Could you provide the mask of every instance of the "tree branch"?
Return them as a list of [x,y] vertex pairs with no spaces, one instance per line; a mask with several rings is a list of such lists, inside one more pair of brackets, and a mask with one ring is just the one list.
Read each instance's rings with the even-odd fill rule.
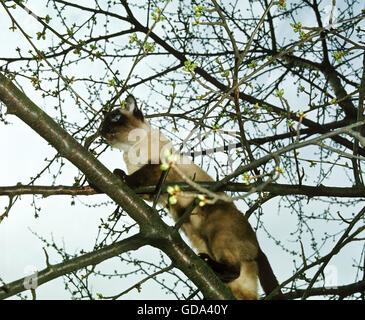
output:
[[116,176],[112,173],[87,150],[65,131],[51,118],[37,106],[8,79],[0,72],[0,99],[7,107],[8,112],[17,116],[51,144],[63,157],[67,159],[83,172],[91,183],[104,192],[119,205],[139,224],[141,233],[150,240],[150,244],[164,251],[180,270],[186,274],[202,292],[205,297],[211,299],[234,299],[232,292],[217,277],[214,273],[182,240],[177,230],[165,224],[161,219],[156,210],[150,207]]
[[90,265],[96,265],[108,259],[128,251],[140,249],[139,248],[148,244],[148,239],[141,234],[137,234],[100,249],[72,259],[64,261],[55,265],[50,265],[35,274],[12,282],[0,287],[0,300],[7,298],[29,289],[25,287],[28,279],[33,276],[36,280],[36,285],[39,286],[52,280]]
[[[356,293],[361,293],[365,291],[365,280],[363,280],[358,282],[346,285],[330,288],[323,287],[313,288],[308,292],[307,296],[315,296],[332,295],[336,295],[342,298],[349,296]],[[297,290],[283,294],[283,298],[290,300],[299,298],[303,295],[306,290],[304,289],[297,289]]]
[[[260,190],[260,192],[268,192],[274,195],[282,196],[289,195],[301,195],[311,197],[333,197],[357,198],[365,196],[365,187],[361,186],[347,187],[330,187],[322,185],[316,186],[269,183]],[[45,197],[56,195],[68,195],[72,196],[91,195],[102,193],[89,186],[82,187],[64,186],[39,186],[17,185],[16,186],[0,187],[0,196],[32,195],[37,194],[41,195]],[[246,183],[235,183],[231,182],[221,186],[217,191],[244,192],[251,192],[262,184],[256,183],[247,185]],[[161,187],[162,193],[166,193],[167,186],[178,184],[182,191],[196,191],[193,187],[186,183],[178,182],[164,183]],[[133,190],[137,194],[152,194],[157,190],[155,185],[139,187]],[[195,182],[203,188],[210,189],[217,182]]]

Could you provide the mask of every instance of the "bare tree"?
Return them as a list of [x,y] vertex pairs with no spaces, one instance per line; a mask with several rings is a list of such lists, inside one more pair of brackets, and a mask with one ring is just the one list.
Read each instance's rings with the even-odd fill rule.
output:
[[[92,298],[117,299],[152,279],[177,299],[230,299],[233,295],[205,263],[192,251],[179,235],[180,222],[171,227],[164,209],[145,203],[137,194],[166,192],[167,185],[151,186],[131,190],[96,159],[109,152],[98,131],[103,112],[122,104],[127,93],[133,93],[152,124],[162,129],[182,153],[190,156],[215,178],[217,182],[199,184],[204,190],[225,191],[235,200],[256,231],[260,245],[271,249],[266,253],[271,263],[277,254],[286,257],[286,262],[271,264],[280,283],[276,290],[261,297],[269,300],[281,293],[287,300],[321,295],[330,298],[364,299],[365,286],[364,221],[363,196],[365,192],[362,167],[365,158],[364,123],[365,73],[364,8],[355,0],[341,2],[309,0],[297,1],[198,1],[97,1],[84,3],[59,0],[50,0],[43,4],[32,1],[1,1],[1,16],[10,25],[7,35],[9,42],[12,33],[22,37],[22,47],[11,47],[11,53],[0,50],[0,119],[2,127],[8,125],[13,115],[25,122],[56,150],[53,158],[40,165],[36,176],[24,178],[21,184],[0,187],[0,194],[9,200],[0,220],[13,219],[14,204],[23,200],[22,195],[32,195],[37,218],[39,196],[69,195],[72,199],[82,196],[92,199],[96,194],[105,193],[106,197],[98,205],[110,214],[108,221],[102,220],[93,251],[72,255],[54,241],[37,234],[63,261],[58,264],[50,264],[49,249],[45,250],[46,268],[35,275],[4,283],[0,290],[0,297],[5,298],[29,289],[35,298],[37,286],[63,275],[68,290],[73,298]],[[93,291],[90,283],[94,277],[127,278],[138,273],[140,280],[135,285],[122,287],[113,297]],[[161,254],[157,262],[136,258],[133,251],[148,245],[158,248]],[[347,260],[342,262],[348,272],[345,284],[337,284],[338,268],[330,262],[342,254]],[[119,257],[114,273],[104,272],[98,264],[113,257]],[[79,171],[73,182],[64,182],[64,171],[74,165]],[[179,183],[183,192],[196,190],[190,183]],[[37,105],[28,98],[33,95],[43,101]],[[282,273],[283,265],[290,266],[291,275]],[[49,185],[38,184],[45,175],[49,180]],[[134,265],[133,271],[124,271],[126,265]],[[24,17],[34,20],[34,24],[24,23]],[[116,211],[110,213],[110,198]]]

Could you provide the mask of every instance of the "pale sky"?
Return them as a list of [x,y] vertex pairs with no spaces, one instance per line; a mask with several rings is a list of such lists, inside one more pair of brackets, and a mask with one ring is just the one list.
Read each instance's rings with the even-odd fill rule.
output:
[[[53,196],[37,200],[37,206],[41,208],[39,218],[35,219],[32,204],[32,196],[25,195],[18,200],[10,212],[9,217],[0,224],[0,278],[7,283],[26,276],[28,271],[36,269],[41,270],[47,266],[42,242],[31,232],[49,240],[54,239],[58,246],[63,247],[71,254],[78,253],[82,250],[92,251],[101,218],[105,221],[115,208],[114,203],[106,207],[87,207],[80,202],[93,204],[109,199],[104,195],[75,198],[76,203],[73,207],[69,196]],[[0,159],[1,177],[0,186],[13,186],[18,183],[27,184],[30,178],[35,176],[41,168],[46,166],[45,158],[52,158],[56,151],[50,146],[34,131],[13,115],[7,115],[5,119],[12,124],[7,126],[0,122],[0,150],[4,150]],[[278,200],[274,200],[263,206],[265,226],[269,227],[268,231],[282,240],[292,239],[290,232],[295,230],[297,221],[289,208],[277,209]],[[279,249],[274,242],[269,240],[263,231],[259,229],[258,238],[261,246],[266,253],[280,282],[291,276],[293,268],[292,263],[293,257]],[[9,30],[10,24],[5,12],[0,9],[0,43],[5,44],[0,47],[0,57],[9,57],[14,55],[16,46],[21,48],[25,54],[30,48],[18,31],[14,32]],[[353,280],[352,257],[358,257],[362,247],[353,243],[331,260],[330,267],[337,272],[338,284],[347,284]],[[119,280],[114,279],[110,280],[99,277],[90,279],[94,294],[100,292],[105,296],[117,294],[145,277],[138,275]],[[70,294],[65,291],[62,278],[58,278],[37,288],[37,299],[70,299]],[[154,281],[150,280],[142,286],[142,293],[133,290],[123,298],[127,299],[174,299],[173,295],[167,295]],[[122,153],[115,149],[108,149],[99,159],[111,170],[117,167],[123,167]],[[44,100],[36,90],[26,81],[19,80],[28,96],[40,107],[51,115],[55,113],[51,106],[46,105]],[[148,246],[136,251],[135,257],[158,263],[160,257],[159,251]],[[34,36],[39,29],[38,23],[29,14],[17,15],[28,33]],[[62,177],[58,183],[71,186],[78,170],[65,160],[67,164],[63,169]],[[130,267],[122,264],[114,258],[99,265],[97,270],[112,273],[115,268],[127,271]],[[38,15],[45,16],[48,12],[35,0],[25,3]],[[306,207],[306,213],[326,210],[326,203],[319,206],[318,202],[310,202]],[[333,186],[341,181],[340,186],[348,186],[349,182],[344,179],[343,171],[338,170],[334,174]],[[50,263],[61,263],[61,258],[49,247]],[[338,208],[346,216],[358,211],[359,208]],[[8,203],[8,197],[0,197],[0,215]],[[300,251],[299,242],[286,243],[289,250]],[[145,99],[148,95],[141,89],[134,91],[135,96]],[[36,185],[49,184],[50,180],[46,177],[37,181]],[[314,17],[308,16],[303,19],[303,24],[310,25]],[[103,72],[102,66],[96,64],[92,65],[94,72]],[[239,201],[238,205],[243,211],[248,210],[243,201]],[[78,71],[86,73],[91,66],[84,65]],[[327,253],[335,243],[330,243],[323,252]],[[289,98],[297,101],[295,89]],[[76,117],[80,115],[72,113],[72,105],[70,105],[69,115]],[[71,21],[78,19],[77,15],[72,15],[67,18]],[[86,5],[91,1],[77,1],[77,3]],[[314,152],[309,147],[303,154]],[[257,220],[251,220],[251,225],[255,226]],[[171,219],[166,218],[167,223],[172,223]],[[5,113],[6,108],[2,106],[2,112]],[[286,25],[276,27],[284,29]],[[77,87],[83,95],[83,89]],[[29,298],[31,293],[25,292]],[[141,72],[142,66],[136,72]],[[318,222],[321,228],[325,226]],[[306,275],[313,275],[312,271]],[[11,70],[16,69],[14,64]]]

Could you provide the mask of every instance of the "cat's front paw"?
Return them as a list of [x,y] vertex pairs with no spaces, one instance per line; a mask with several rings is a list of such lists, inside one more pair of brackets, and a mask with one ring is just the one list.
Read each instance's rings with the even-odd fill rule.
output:
[[114,169],[113,173],[117,176],[124,182],[126,182],[126,180],[127,174],[122,170],[117,168],[115,169]]

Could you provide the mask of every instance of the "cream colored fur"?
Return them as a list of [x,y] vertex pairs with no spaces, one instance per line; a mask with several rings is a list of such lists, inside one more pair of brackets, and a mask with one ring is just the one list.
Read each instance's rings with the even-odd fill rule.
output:
[[[210,206],[212,212],[208,212],[204,208],[196,207],[188,220],[182,225],[182,229],[189,239],[192,245],[196,249],[198,254],[203,253],[207,254],[217,261],[226,261],[240,264],[240,276],[227,284],[237,299],[257,299],[257,277],[258,273],[256,259],[258,248],[256,237],[247,220],[241,212],[237,209],[233,203],[227,203],[223,205]],[[139,161],[147,158],[158,164],[163,158],[165,148],[172,149],[171,142],[158,130],[153,128],[145,121],[133,122],[136,128],[127,127],[129,132],[121,131],[114,134],[112,142],[109,138],[109,144],[124,151],[124,159],[129,175],[141,168],[147,162]],[[182,156],[177,166],[186,176],[195,181],[214,181],[211,177],[203,170],[192,162],[189,158]],[[169,211],[176,222],[179,218],[179,213],[190,205],[195,197],[178,197],[178,203],[174,206],[169,205]],[[159,204],[166,208],[168,204],[168,195],[161,195]],[[179,181],[179,176],[172,172],[169,181]]]

